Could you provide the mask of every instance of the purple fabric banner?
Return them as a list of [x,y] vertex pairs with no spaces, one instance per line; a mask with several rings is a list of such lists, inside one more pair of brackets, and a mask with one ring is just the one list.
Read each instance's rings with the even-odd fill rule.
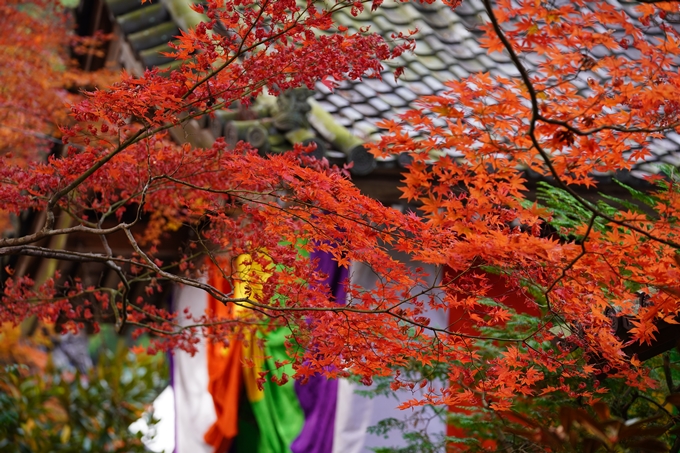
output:
[[[305,423],[299,435],[291,446],[292,453],[328,453],[332,451],[338,388],[338,381],[328,379],[317,374],[309,379],[307,383],[303,385],[295,381],[295,389],[301,407],[305,415]],[[337,304],[346,304],[346,290],[345,286],[348,281],[349,269],[345,267],[339,267],[329,252],[315,251],[309,257],[317,262],[317,270],[327,276],[323,284],[328,286]]]
[[338,384],[337,380],[330,380],[318,374],[308,379],[305,385],[295,382],[295,390],[301,407],[305,415],[305,420],[303,428],[291,447],[292,453],[328,453],[332,451],[336,409]]

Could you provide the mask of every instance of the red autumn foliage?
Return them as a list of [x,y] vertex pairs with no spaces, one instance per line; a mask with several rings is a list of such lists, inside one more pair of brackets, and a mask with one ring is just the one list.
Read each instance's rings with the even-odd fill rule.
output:
[[[6,25],[34,27],[29,35],[3,33],[2,49],[13,53],[13,70],[0,74],[6,129],[0,173],[0,212],[17,216],[29,210],[46,213],[38,230],[0,239],[0,256],[23,255],[105,264],[120,276],[115,288],[73,282],[66,288],[53,277],[37,284],[27,275],[4,281],[0,321],[18,323],[32,315],[53,323],[60,315],[74,321],[88,315],[70,301],[83,297],[106,312],[118,326],[129,325],[158,334],[155,347],[195,347],[195,334],[215,320],[203,316],[191,328],[179,329],[175,315],[128,295],[131,282],[147,282],[150,294],[164,281],[201,287],[218,301],[247,308],[239,323],[212,325],[210,334],[228,336],[240,325],[292,326],[297,343],[315,346],[307,354],[291,348],[300,378],[315,371],[359,374],[364,382],[410,364],[450,363],[451,388],[431,392],[412,404],[455,404],[481,398],[494,410],[508,410],[515,398],[557,392],[593,399],[604,389],[579,385],[606,371],[641,387],[653,385],[645,368],[622,352],[623,342],[613,334],[606,307],[633,319],[632,343],[654,342],[657,319],[673,323],[678,310],[677,265],[679,193],[675,179],[664,180],[668,188],[655,196],[654,217],[629,210],[612,213],[583,197],[577,188],[595,186],[594,172],[625,170],[651,154],[652,141],[680,127],[678,58],[680,38],[666,18],[680,13],[678,3],[640,4],[637,19],[601,1],[543,2],[484,1],[489,18],[482,43],[491,52],[507,52],[517,68],[517,78],[480,73],[448,83],[446,92],[419,100],[422,110],[408,112],[400,121],[385,121],[386,134],[373,148],[375,155],[410,153],[414,160],[404,177],[404,198],[418,203],[422,214],[400,212],[360,194],[343,171],[308,157],[303,150],[263,158],[243,143],[231,148],[220,139],[208,150],[177,145],[167,138],[168,129],[238,101],[246,105],[266,88],[275,93],[321,81],[355,79],[379,74],[381,62],[412,48],[412,40],[389,44],[369,32],[352,33],[333,24],[333,12],[346,7],[358,13],[370,4],[342,0],[322,6],[312,1],[210,1],[198,7],[210,20],[179,36],[175,55],[183,64],[168,74],[151,69],[139,78],[124,73],[111,87],[94,91],[70,106],[73,126],[62,128],[65,153],[41,160],[39,134],[57,134],[51,123],[67,121],[56,106],[65,83],[54,77],[30,77],[55,72],[48,60],[17,49],[41,49],[54,58],[63,42],[45,34],[15,2],[0,1]],[[564,241],[541,233],[552,213],[527,201],[526,169],[555,181],[590,217]],[[370,292],[351,287],[352,303],[339,307],[321,286],[323,278],[300,253],[317,247],[331,252],[342,265],[362,261],[374,270],[380,285]],[[201,280],[207,262],[221,267],[232,280],[231,260],[245,253],[272,275],[251,274],[263,290],[244,301]],[[512,314],[501,295],[492,294],[486,271],[505,276],[504,284],[512,293],[531,295],[529,313],[539,313],[535,328],[498,335]],[[182,225],[196,233],[179,262],[166,262],[156,251],[165,234]],[[407,253],[414,261],[448,267],[449,278],[429,286],[421,274],[390,256],[389,248]],[[73,232],[102,239],[105,251],[89,252],[49,247],[51,239]],[[427,312],[454,308],[470,328],[430,325]],[[484,339],[504,348],[500,356],[482,360],[477,344]],[[107,240],[123,234],[134,254],[114,255]],[[583,354],[551,345],[568,331]],[[638,288],[653,296],[643,308],[636,304]],[[652,25],[665,31],[664,40],[647,36]],[[219,20],[231,33],[224,35],[211,32]],[[16,90],[26,79],[33,83],[25,94]],[[144,219],[150,219],[148,232],[138,231]],[[431,160],[446,149],[457,153]],[[412,298],[414,288],[430,298]]]

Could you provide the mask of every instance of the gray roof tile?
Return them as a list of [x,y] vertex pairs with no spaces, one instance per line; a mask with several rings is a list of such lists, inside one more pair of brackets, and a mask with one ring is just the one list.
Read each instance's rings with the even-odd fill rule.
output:
[[383,100],[388,104],[393,107],[402,107],[407,105],[409,101],[407,101],[400,96],[396,94],[391,93],[387,93],[381,97],[381,100]]
[[330,113],[337,113],[339,110],[336,106],[324,100],[318,100],[319,103],[324,110]]
[[352,124],[355,122],[364,118],[364,115],[355,109],[351,107],[347,107],[340,110],[340,114],[352,121],[351,122]]
[[448,81],[456,79],[456,76],[452,73],[448,71],[438,71],[432,73],[433,77],[440,81],[440,82],[444,83]]
[[395,92],[398,95],[403,99],[409,102],[414,100],[418,98],[417,91],[413,88],[415,88],[412,83],[411,89],[404,88],[403,86],[396,89]]
[[398,80],[395,79],[394,74],[392,71],[383,71],[381,74],[382,78],[382,82],[386,84],[391,87],[391,92],[395,89],[400,86]]
[[336,116],[336,121],[340,124],[345,127],[350,127],[353,125],[353,121],[345,116],[343,115],[340,115]]
[[421,76],[425,76],[429,75],[433,72],[418,61],[415,61],[409,65],[409,68],[414,71]]
[[454,73],[457,79],[462,79],[469,76],[471,74],[470,73],[460,66],[456,64],[450,66],[451,72]]
[[336,106],[340,108],[350,105],[349,101],[345,98],[339,95],[334,93],[335,94],[330,94],[326,99],[330,102]]
[[666,138],[670,140],[671,140],[678,145],[680,145],[680,134],[672,131],[666,134]]
[[[356,89],[336,90],[336,93],[346,99],[349,103],[354,104],[364,102],[367,96],[362,94],[358,92],[357,87],[351,87]],[[374,91],[372,95],[375,95]]]
[[434,92],[438,92],[446,88],[445,87],[440,81],[429,75],[423,78],[423,82],[431,88]]
[[435,51],[440,51],[449,48],[441,41],[436,34],[432,33],[428,33],[423,35],[419,44],[418,45],[425,43],[431,48]]
[[423,78],[422,77],[410,68],[406,67],[403,74],[400,77],[400,81],[405,82],[414,82],[419,81]]
[[356,135],[367,140],[371,139],[372,134],[375,134],[378,130],[374,123],[364,120],[354,122],[353,129]]
[[392,88],[383,81],[373,78],[367,78],[362,82],[378,93],[387,93],[392,91]]
[[353,104],[353,106],[356,110],[362,114],[364,118],[369,117],[374,117],[379,115],[379,114],[378,110],[377,110],[369,104],[365,103],[357,103]]
[[435,55],[431,56],[420,56],[419,60],[429,72],[435,72],[440,71],[446,69],[448,65],[443,61]]
[[[680,167],[680,156],[677,152],[673,152],[665,155],[660,159],[665,163],[670,164],[677,167]],[[677,147],[676,149],[673,151],[677,151]]]
[[391,111],[392,110],[390,105],[388,104],[382,99],[378,97],[376,97],[368,100],[369,103],[379,111],[382,113],[386,113]]
[[377,94],[375,90],[374,90],[366,84],[362,83],[357,83],[352,85],[352,89],[347,91],[353,90],[359,93],[365,99],[369,99],[375,97]]
[[481,72],[486,70],[487,68],[478,61],[474,59],[462,59],[457,63],[461,66],[467,71],[471,73]]
[[659,155],[663,155],[671,151],[677,150],[678,148],[677,144],[670,140],[663,140],[655,139],[649,148],[654,154]]
[[463,59],[467,60],[475,57],[475,54],[470,47],[465,45],[465,43],[458,44],[453,44],[446,47],[446,53],[447,53],[453,56],[458,60]]

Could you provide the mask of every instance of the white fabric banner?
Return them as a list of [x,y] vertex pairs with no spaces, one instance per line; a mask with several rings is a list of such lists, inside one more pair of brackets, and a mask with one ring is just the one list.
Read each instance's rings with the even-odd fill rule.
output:
[[[175,399],[176,429],[175,437],[176,441],[175,453],[212,453],[212,447],[203,441],[203,435],[216,420],[216,416],[212,396],[208,391],[208,371],[205,339],[196,345],[198,352],[193,356],[183,351],[175,351],[173,359],[173,387]],[[189,309],[190,313],[195,316],[200,316],[204,314],[207,307],[207,296],[205,292],[194,287],[183,286],[175,288],[174,299],[175,311],[178,315],[178,324],[185,325],[189,323],[184,313],[185,308]]]

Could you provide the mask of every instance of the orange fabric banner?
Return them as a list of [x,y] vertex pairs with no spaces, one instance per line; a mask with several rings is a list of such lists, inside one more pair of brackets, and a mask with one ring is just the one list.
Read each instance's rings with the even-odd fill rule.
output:
[[[204,440],[214,447],[214,453],[227,453],[238,431],[238,412],[239,396],[242,383],[242,375],[241,362],[242,348],[239,341],[234,341],[227,347],[220,343],[208,341],[207,347],[209,384],[208,389],[213,398],[217,419],[212,427],[205,433]],[[209,296],[208,301],[208,313],[213,316],[225,319],[233,319],[233,307],[224,304]],[[230,294],[232,289],[229,282],[216,267],[212,265],[209,277],[209,284],[225,294]]]

